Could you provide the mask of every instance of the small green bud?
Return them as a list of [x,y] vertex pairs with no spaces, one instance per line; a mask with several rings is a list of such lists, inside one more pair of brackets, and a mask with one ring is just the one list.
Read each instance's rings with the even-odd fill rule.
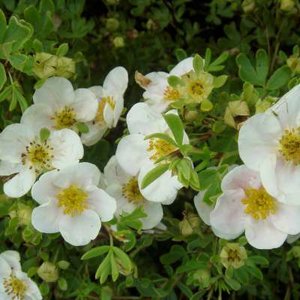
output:
[[193,233],[194,229],[198,228],[200,224],[200,220],[198,216],[198,215],[189,212],[185,214],[184,219],[180,222],[179,223],[179,228],[181,232],[182,235],[187,236],[191,235]]
[[33,71],[36,76],[42,79],[50,77],[55,75],[56,71],[57,61],[57,56],[48,53],[42,52],[40,53],[36,53],[33,67]]
[[55,282],[58,280],[59,276],[58,270],[56,266],[53,263],[49,262],[44,262],[38,269],[37,274],[38,272],[39,277],[45,281],[46,282]]
[[295,8],[295,1],[293,0],[280,0],[280,10],[284,11],[285,12],[293,12]]
[[73,77],[75,74],[75,62],[73,59],[66,57],[59,57],[57,60],[57,66],[56,75],[59,76],[67,78]]
[[235,269],[242,267],[247,259],[247,253],[245,248],[237,243],[227,243],[222,249],[220,253],[220,257],[222,265],[227,269],[227,268],[231,267]]
[[287,64],[290,69],[296,74],[300,74],[300,57],[292,56],[290,56],[287,60]]
[[125,46],[124,38],[120,36],[118,36],[113,39],[113,44],[115,48],[121,48]]
[[9,213],[10,218],[17,218],[18,220],[18,225],[26,225],[30,224],[31,220],[32,209],[31,207],[19,202],[15,205],[14,205],[12,209]]
[[274,104],[274,103],[277,99],[276,97],[268,96],[266,98],[262,100],[260,98],[257,102],[255,106],[256,110],[255,112],[256,114],[264,112]]
[[255,8],[255,0],[244,0],[242,3],[242,8],[243,10],[246,14],[252,12]]
[[242,124],[247,118],[250,114],[250,112],[247,104],[245,101],[237,100],[238,101],[233,101],[229,102],[224,115],[224,121],[227,125],[236,129],[239,129]]
[[107,30],[111,32],[116,31],[118,29],[119,25],[119,21],[117,19],[113,18],[109,18],[106,20],[106,24],[105,25]]
[[193,278],[198,281],[201,288],[208,288],[210,286],[210,282],[211,276],[209,271],[207,270],[198,270],[193,274]]

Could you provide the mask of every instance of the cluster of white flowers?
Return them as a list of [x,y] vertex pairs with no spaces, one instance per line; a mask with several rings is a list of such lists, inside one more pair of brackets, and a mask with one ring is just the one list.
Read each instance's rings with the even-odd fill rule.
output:
[[206,224],[210,225],[217,236],[227,239],[233,239],[245,232],[246,239],[254,247],[260,249],[270,249],[280,247],[290,235],[297,236],[300,232],[300,85],[298,85],[281,98],[275,105],[263,113],[257,114],[247,120],[240,130],[238,142],[240,156],[245,164],[234,168],[223,178],[221,187],[223,192],[218,199],[214,208],[208,206],[204,201],[204,192],[199,193],[194,200],[198,212]]

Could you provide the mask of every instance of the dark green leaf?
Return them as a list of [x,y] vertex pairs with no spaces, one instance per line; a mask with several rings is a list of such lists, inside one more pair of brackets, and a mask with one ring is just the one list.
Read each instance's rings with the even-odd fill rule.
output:
[[171,113],[164,115],[164,118],[168,125],[174,136],[175,140],[179,146],[182,145],[183,141],[184,131],[184,127],[182,122],[178,115]]

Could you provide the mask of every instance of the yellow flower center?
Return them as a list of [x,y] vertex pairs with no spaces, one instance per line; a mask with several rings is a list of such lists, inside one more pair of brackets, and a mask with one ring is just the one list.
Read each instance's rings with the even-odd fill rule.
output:
[[201,96],[203,94],[204,90],[204,86],[201,80],[194,80],[196,81],[191,81],[189,84],[188,88],[189,94],[192,94],[194,96]]
[[275,199],[270,195],[269,195],[263,187],[262,187],[258,189],[250,188],[244,190],[246,196],[243,200],[242,198],[242,203],[246,206],[244,210],[245,213],[250,215],[252,217],[257,220],[261,220],[266,219],[269,215],[274,214],[277,212],[277,204]]
[[31,164],[30,168],[34,167],[37,173],[40,173],[46,170],[50,170],[53,169],[52,165],[51,163],[54,156],[53,155],[53,148],[49,145],[47,141],[42,142],[38,141],[32,141],[26,148],[26,152],[22,153],[22,162],[24,166],[27,161]]
[[136,177],[132,177],[127,183],[123,185],[122,189],[122,193],[124,197],[128,199],[128,201],[134,203],[134,204],[138,204],[142,202],[144,199],[144,198],[141,193],[139,188],[137,179]]
[[27,290],[27,287],[25,283],[21,280],[17,278],[13,275],[12,274],[9,278],[5,279],[3,285],[4,285],[5,293],[9,295],[13,300],[21,300],[25,299],[25,294]]
[[298,129],[286,130],[285,131],[279,142],[279,151],[282,155],[286,161],[289,161],[296,165],[300,164],[300,128],[296,128]]
[[151,155],[150,159],[154,161],[158,160],[159,159],[172,153],[178,149],[173,145],[169,143],[164,140],[155,138],[151,138],[149,141],[149,145],[147,149],[147,151],[151,153]]
[[180,94],[178,90],[172,87],[168,86],[164,91],[164,99],[168,101],[174,101],[179,99],[180,98]]
[[113,111],[115,108],[115,102],[112,97],[108,96],[107,97],[103,97],[100,101],[99,100],[97,113],[94,121],[101,125],[105,123],[104,118],[104,109],[107,103]]
[[88,195],[87,193],[77,186],[72,184],[69,187],[62,190],[58,193],[56,197],[58,200],[58,206],[63,208],[63,210],[64,214],[69,215],[73,217],[81,214],[84,210],[88,208],[88,202],[87,204]]
[[55,112],[55,113],[52,119],[53,119],[55,124],[54,127],[55,129],[60,130],[58,129],[71,128],[76,122],[76,115],[75,110],[71,107],[65,106],[62,110]]

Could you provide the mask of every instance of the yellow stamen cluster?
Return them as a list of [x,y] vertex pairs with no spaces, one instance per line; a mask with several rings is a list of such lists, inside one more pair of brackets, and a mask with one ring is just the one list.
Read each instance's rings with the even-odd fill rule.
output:
[[55,196],[58,200],[58,206],[63,208],[63,210],[64,214],[69,215],[73,217],[81,214],[84,210],[88,208],[88,202],[87,204],[88,195],[86,192],[77,186],[72,184],[69,187],[62,190]]
[[148,152],[151,152],[152,155],[151,155],[150,159],[154,161],[158,160],[159,159],[164,156],[166,156],[170,154],[175,151],[176,151],[177,148],[173,145],[161,139],[153,138],[149,140],[149,145],[147,149]]
[[95,122],[99,124],[101,124],[100,125],[105,123],[104,118],[104,109],[107,103],[109,105],[112,110],[114,110],[116,104],[112,97],[108,96],[106,97],[104,97],[99,101],[98,106],[97,115],[96,113]]
[[58,130],[61,129],[67,128],[71,128],[76,122],[76,114],[75,110],[72,107],[66,106],[61,110],[57,111],[52,118],[54,121],[54,128]]
[[123,185],[122,189],[122,193],[125,198],[129,200],[128,201],[133,203],[136,204],[140,204],[144,199],[144,198],[141,193],[139,188],[137,179],[136,177],[132,177],[127,183]]
[[242,198],[242,203],[246,206],[244,210],[245,213],[248,214],[256,220],[261,220],[265,219],[272,214],[275,214],[277,211],[277,204],[275,199],[270,195],[269,195],[263,187],[258,188],[260,189],[249,188],[244,190],[246,196],[243,200]]
[[43,142],[35,140],[31,142],[30,142],[29,146],[26,147],[26,152],[22,153],[22,162],[24,166],[28,161],[31,164],[30,168],[34,167],[34,168],[38,174],[46,170],[50,170],[53,168],[52,165],[52,160],[54,156],[53,153],[53,149],[46,140]]
[[283,135],[279,141],[279,151],[286,161],[292,162],[293,164],[298,165],[300,164],[300,130],[298,127],[297,129],[287,130],[286,129]]
[[194,96],[202,96],[202,95],[204,91],[204,86],[202,81],[200,80],[194,80],[196,81],[192,81],[189,83],[188,90],[189,94],[190,94]]
[[27,290],[27,287],[25,283],[24,282],[13,275],[12,274],[9,278],[5,279],[3,283],[5,291],[6,294],[10,296],[12,300],[21,300],[25,299],[25,294]]
[[178,89],[168,86],[164,91],[164,99],[168,101],[174,101],[179,99],[180,98],[180,94],[178,90]]

